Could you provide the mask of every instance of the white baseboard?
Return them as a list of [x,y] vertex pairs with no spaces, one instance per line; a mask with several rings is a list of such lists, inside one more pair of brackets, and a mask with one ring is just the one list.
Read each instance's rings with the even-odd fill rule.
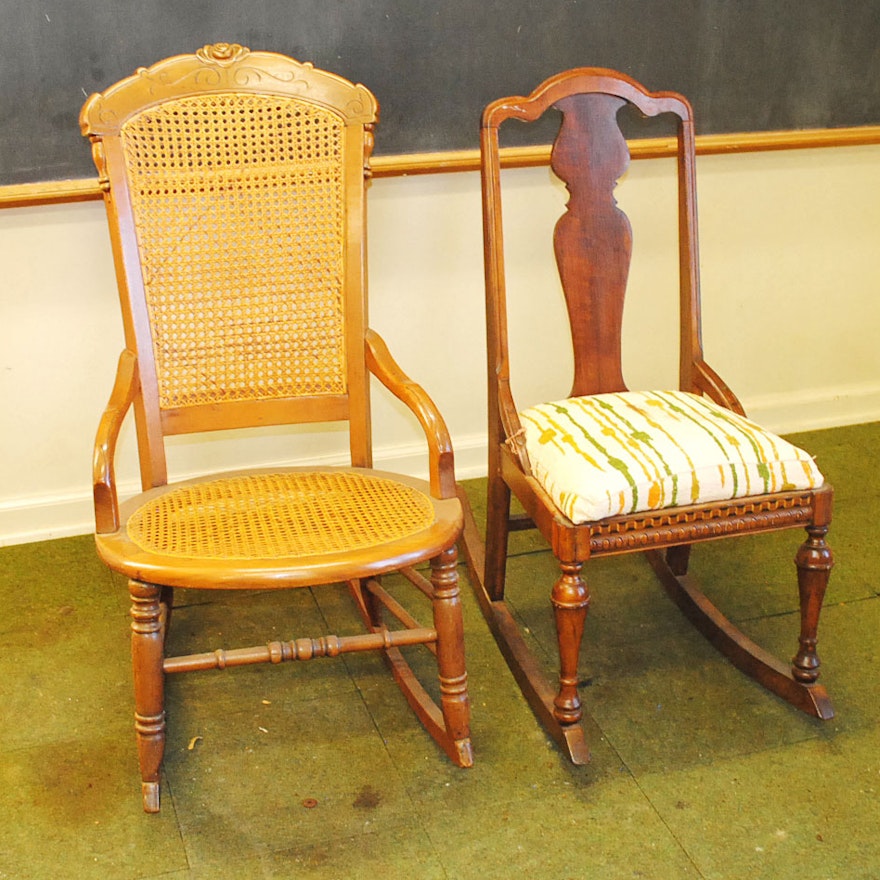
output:
[[[80,491],[19,497],[0,500],[0,546],[89,534],[94,530],[93,507],[90,487],[85,487]],[[374,466],[379,469],[427,479],[427,454],[425,445],[414,443],[374,449]],[[485,476],[487,448],[485,434],[459,438],[455,445],[457,479]],[[313,457],[310,461],[298,460],[254,462],[255,467],[274,467],[295,466],[317,463]],[[133,481],[119,483],[120,498],[128,497],[139,491],[139,485]],[[318,463],[327,466],[343,466],[348,463],[342,455],[325,455]],[[197,473],[175,475],[180,480],[196,477]]]
[[0,501],[0,546],[10,545],[90,533],[94,528],[94,522],[91,492],[86,488],[81,492],[18,497]]
[[785,434],[865,423],[880,420],[880,382],[845,387],[814,389],[798,392],[762,395],[742,401],[749,417],[766,428],[780,434]]

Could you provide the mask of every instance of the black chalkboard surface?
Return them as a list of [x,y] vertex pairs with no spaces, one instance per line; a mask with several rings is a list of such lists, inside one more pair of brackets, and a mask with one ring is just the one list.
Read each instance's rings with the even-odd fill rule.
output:
[[650,88],[684,92],[695,106],[698,134],[820,128],[880,124],[880,0],[136,0],[0,0],[0,185],[95,176],[87,144],[78,133],[78,111],[88,94],[169,55],[191,52],[211,41],[238,42],[250,48],[282,52],[366,84],[378,97],[382,115],[376,143],[376,155],[476,149],[481,108],[496,97],[527,93],[546,77],[574,66],[606,66],[628,73]]

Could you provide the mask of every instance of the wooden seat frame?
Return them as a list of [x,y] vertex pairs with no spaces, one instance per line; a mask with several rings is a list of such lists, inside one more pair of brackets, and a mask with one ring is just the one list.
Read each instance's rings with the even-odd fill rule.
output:
[[[741,415],[744,411],[737,397],[703,359],[700,321],[693,115],[686,98],[671,92],[651,93],[627,76],[601,68],[579,68],[549,78],[527,97],[507,97],[491,103],[483,113],[481,139],[488,352],[489,461],[486,541],[484,547],[469,507],[466,512],[464,549],[480,607],[525,697],[552,737],[577,765],[590,759],[581,723],[583,709],[578,691],[578,663],[590,593],[581,571],[590,558],[644,550],[663,587],[700,631],[739,668],[802,711],[826,720],[834,714],[825,689],[818,683],[817,624],[833,558],[825,540],[831,518],[832,488],[826,484],[812,491],[785,492],[607,518],[577,525],[564,516],[532,475],[510,382],[505,269],[502,226],[499,127],[509,118],[532,123],[552,106],[562,111],[563,119],[550,164],[571,194],[567,210],[556,226],[554,245],[572,331],[575,375],[570,397],[626,390],[621,367],[621,326],[632,239],[629,223],[611,194],[630,157],[616,117],[619,109],[628,102],[646,118],[671,113],[677,120],[678,229],[680,277],[680,390],[703,395]],[[690,545],[715,538],[772,531],[804,526],[808,536],[796,554],[801,619],[798,649],[790,665],[778,661],[744,635],[703,594],[688,571]],[[509,532],[535,526],[549,543],[562,571],[550,594],[558,635],[559,679],[555,687],[542,672],[504,598]],[[526,513],[511,516],[511,493],[521,502]]]
[[[463,516],[456,492],[451,441],[443,418],[425,391],[402,372],[380,336],[367,327],[365,193],[379,104],[366,88],[276,53],[254,52],[236,44],[217,44],[145,68],[87,101],[81,113],[82,132],[89,137],[105,197],[124,321],[125,343],[113,391],[98,431],[93,462],[97,551],[109,566],[129,579],[136,729],[145,811],[159,811],[159,781],[166,734],[164,686],[166,674],[258,663],[303,660],[371,649],[383,652],[408,701],[428,731],[456,765],[473,764],[457,558]],[[324,126],[302,152],[305,170],[291,160],[293,182],[253,220],[258,232],[240,251],[259,266],[271,246],[267,237],[296,243],[272,249],[273,259],[284,261],[287,247],[310,259],[307,242],[338,221],[338,270],[325,271],[341,289],[327,298],[341,304],[324,336],[314,327],[330,306],[320,305],[306,330],[322,339],[334,337],[340,364],[337,388],[273,393],[271,381],[233,397],[218,373],[205,384],[220,386],[213,399],[169,404],[162,399],[162,344],[183,351],[189,338],[168,342],[153,325],[150,284],[179,256],[176,252],[159,267],[145,268],[142,241],[154,199],[166,200],[186,185],[196,198],[209,199],[208,208],[180,232],[180,241],[195,254],[197,233],[225,260],[238,229],[222,228],[223,200],[266,205],[277,175],[268,154],[298,155],[297,135],[312,119]],[[348,421],[351,467],[297,470],[307,476],[343,475],[357,483],[372,480],[419,497],[429,523],[392,540],[300,557],[281,551],[264,559],[196,553],[193,559],[138,545],[126,529],[128,518],[145,504],[182,486],[168,483],[165,436],[223,429]],[[171,657],[164,656],[174,588],[268,590],[315,586],[347,582],[368,631],[363,635],[299,638],[253,647]],[[181,176],[200,165],[184,185],[170,178],[147,183],[148,193],[136,192],[126,143],[130,121],[140,127],[144,112],[211,113],[219,100],[220,131],[209,134],[202,126],[174,158]],[[373,375],[408,407],[422,426],[428,446],[429,482],[372,471],[369,376]],[[257,174],[234,146],[228,164],[215,172],[210,138],[234,140],[240,120],[254,104],[270,115],[282,107],[262,145]],[[115,475],[115,450],[126,413],[134,409],[143,494],[120,505]],[[381,574],[398,570],[431,601],[433,625],[423,626],[380,583]],[[401,649],[422,644],[436,656],[439,679],[439,705],[415,676]],[[269,323],[301,293],[275,282],[252,293],[253,303],[276,297],[267,311]],[[308,195],[314,181],[331,186],[336,213],[314,234],[308,211],[328,211],[323,199]],[[221,338],[207,330],[209,355],[228,347],[240,328],[236,318]],[[197,302],[183,322],[201,320],[216,304],[186,282]],[[219,287],[239,293],[245,266],[235,267]],[[338,144],[332,158],[316,165],[315,154],[324,142]],[[246,349],[236,353],[242,374],[250,373],[252,363]],[[282,378],[293,371],[283,354],[276,365]],[[159,141],[164,137],[139,130],[137,136]],[[293,469],[281,468],[281,477],[292,480]],[[429,563],[429,579],[415,568]],[[247,207],[237,215],[244,222],[250,219]],[[165,141],[153,145],[162,159]],[[162,223],[175,221],[173,209]]]

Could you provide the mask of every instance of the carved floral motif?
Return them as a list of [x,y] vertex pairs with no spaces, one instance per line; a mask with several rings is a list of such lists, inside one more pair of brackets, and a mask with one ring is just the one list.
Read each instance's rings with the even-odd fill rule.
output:
[[220,42],[218,43],[205,45],[195,53],[204,63],[214,63],[222,65],[228,65],[242,60],[247,55],[251,53],[248,48],[236,43],[231,43]]
[[204,46],[193,55],[172,57],[149,67],[141,67],[131,76],[102,93],[91,96],[79,117],[83,135],[106,136],[116,134],[132,113],[141,111],[147,103],[158,103],[197,92],[245,91],[257,89],[293,99],[302,97],[311,102],[337,108],[347,122],[372,123],[376,117],[375,99],[367,89],[329,72],[316,70],[311,63],[304,63],[270,52],[254,52],[238,43],[217,43]]

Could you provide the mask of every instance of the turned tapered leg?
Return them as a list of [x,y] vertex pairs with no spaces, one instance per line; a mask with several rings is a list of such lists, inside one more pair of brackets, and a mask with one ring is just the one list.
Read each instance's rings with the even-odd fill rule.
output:
[[163,646],[162,608],[161,604],[162,588],[130,580],[132,646],[135,704],[135,725],[141,774],[144,811],[159,812],[159,773],[164,751],[165,737]]
[[807,527],[807,540],[801,545],[795,558],[798,574],[801,622],[798,652],[792,660],[792,673],[795,679],[806,684],[811,684],[819,678],[820,661],[816,650],[818,622],[833,560],[832,553],[825,540],[828,529],[826,525],[812,525]]
[[167,640],[168,633],[170,629],[171,619],[174,602],[174,590],[172,587],[162,586],[160,596],[160,601],[162,608],[163,641]]
[[384,626],[383,617],[383,604],[371,590],[367,588],[368,583],[372,583],[376,585],[380,584],[378,578],[372,578],[363,580],[362,593],[367,614],[368,624],[372,629],[378,631]]
[[691,545],[687,544],[670,547],[666,550],[666,562],[673,574],[680,577],[687,574],[689,564]]
[[560,668],[559,677],[559,689],[554,701],[554,715],[561,725],[577,724],[581,719],[583,711],[577,688],[580,649],[590,598],[588,589],[580,574],[583,563],[571,562],[560,562],[562,574],[554,586],[551,598],[555,611]]
[[485,554],[485,569],[482,574],[484,587],[491,601],[503,600],[504,594],[508,550],[511,491],[500,475],[490,476],[487,498],[487,520]]
[[434,588],[433,611],[434,626],[437,632],[437,660],[440,689],[440,701],[447,732],[454,743],[465,766],[471,766],[472,756],[469,728],[470,715],[464,647],[463,622],[457,568],[457,547],[453,545],[431,561],[431,580]]
[[364,578],[348,581],[349,591],[359,610],[365,625],[372,631],[380,631],[383,626],[383,605],[370,588],[370,584],[378,586],[380,582],[375,578]]

